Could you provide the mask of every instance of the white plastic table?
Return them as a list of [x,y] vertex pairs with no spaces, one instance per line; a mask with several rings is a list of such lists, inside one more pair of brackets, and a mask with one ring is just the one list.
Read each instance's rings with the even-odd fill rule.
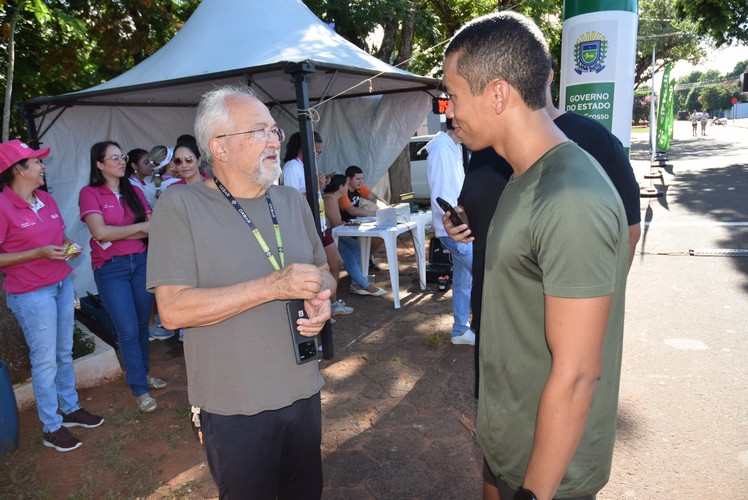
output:
[[378,237],[384,240],[392,290],[394,298],[394,305],[396,309],[401,307],[399,293],[399,272],[397,248],[397,236],[410,231],[414,241],[414,246],[419,274],[420,290],[426,289],[425,229],[425,224],[431,220],[431,211],[411,214],[410,220],[399,223],[395,226],[380,227],[374,222],[365,222],[359,225],[343,225],[332,229],[332,233],[336,241],[341,236],[358,237],[361,254],[362,273],[368,276],[368,266],[370,255],[371,238]]

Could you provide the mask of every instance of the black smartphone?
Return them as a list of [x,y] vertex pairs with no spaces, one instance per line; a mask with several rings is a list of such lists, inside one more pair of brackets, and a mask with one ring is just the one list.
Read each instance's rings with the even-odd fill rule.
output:
[[455,211],[453,206],[448,202],[440,197],[436,197],[436,201],[445,213],[450,211],[450,220],[454,227],[459,226],[465,224],[461,218]]
[[317,359],[318,353],[317,337],[305,337],[300,334],[296,323],[298,319],[308,317],[304,309],[304,300],[296,299],[288,302],[286,306],[291,334],[292,343],[295,357],[297,364],[303,364]]

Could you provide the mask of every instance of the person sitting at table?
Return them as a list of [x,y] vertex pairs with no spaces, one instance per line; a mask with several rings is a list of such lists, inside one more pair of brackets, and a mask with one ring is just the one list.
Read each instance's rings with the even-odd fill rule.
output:
[[[356,217],[376,216],[376,210],[367,209],[362,206],[365,199],[375,204],[380,201],[386,205],[388,204],[379,197],[369,188],[363,183],[364,177],[362,169],[354,164],[346,168],[345,175],[347,182],[347,196],[340,197],[339,206],[343,221],[347,222]],[[382,240],[378,239],[371,242],[371,256],[382,245]],[[373,260],[370,256],[369,267],[369,271],[373,273],[381,269],[373,262]]]
[[[370,283],[361,270],[361,257],[359,245],[355,238],[342,236],[338,238],[338,249],[343,260],[343,264],[351,279],[350,292],[359,295],[367,295],[380,296],[385,294],[384,290]],[[329,227],[337,227],[344,224],[339,204],[340,199],[346,197],[347,187],[347,176],[337,174],[332,176],[324,190],[323,199],[326,217]]]

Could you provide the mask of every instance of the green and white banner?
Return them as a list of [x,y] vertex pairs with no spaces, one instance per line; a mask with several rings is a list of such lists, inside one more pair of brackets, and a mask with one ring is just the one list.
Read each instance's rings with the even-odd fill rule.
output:
[[638,22],[638,0],[565,0],[561,56],[560,95],[560,105],[563,109],[588,116],[601,122],[628,148],[630,144],[637,28]]
[[672,136],[673,120],[674,82],[670,80],[670,75],[671,65],[667,64],[664,71],[659,97],[657,121],[656,122],[656,149],[661,150],[666,150],[670,149],[670,140]]

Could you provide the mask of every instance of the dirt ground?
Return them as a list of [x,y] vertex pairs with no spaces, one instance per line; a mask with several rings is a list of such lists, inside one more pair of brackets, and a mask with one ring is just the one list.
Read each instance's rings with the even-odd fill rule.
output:
[[[410,237],[402,237],[399,243],[402,309],[394,310],[390,293],[381,298],[356,296],[347,293],[349,278],[342,277],[338,295],[357,310],[352,316],[340,317],[333,328],[335,359],[320,362],[327,384],[323,392],[323,452],[326,498],[393,498],[402,495],[427,498],[460,496],[466,485],[449,479],[455,475],[468,477],[473,498],[480,492],[480,454],[472,434],[474,418],[473,378],[473,348],[448,344],[451,321],[451,293],[436,292],[436,284],[428,284],[428,290],[420,291]],[[140,414],[123,378],[79,392],[82,405],[90,411],[105,416],[106,423],[97,429],[70,429],[85,443],[80,449],[63,454],[42,446],[40,425],[34,408],[21,413],[20,449],[0,458],[0,498],[217,498],[202,449],[190,425],[182,344],[175,339],[151,343],[151,373],[170,382],[166,389],[152,392],[160,407],[152,414]],[[384,270],[377,273],[377,283],[389,290],[388,273]],[[443,473],[434,473],[434,464],[444,463]],[[458,454],[460,459],[457,468],[448,464]]]

